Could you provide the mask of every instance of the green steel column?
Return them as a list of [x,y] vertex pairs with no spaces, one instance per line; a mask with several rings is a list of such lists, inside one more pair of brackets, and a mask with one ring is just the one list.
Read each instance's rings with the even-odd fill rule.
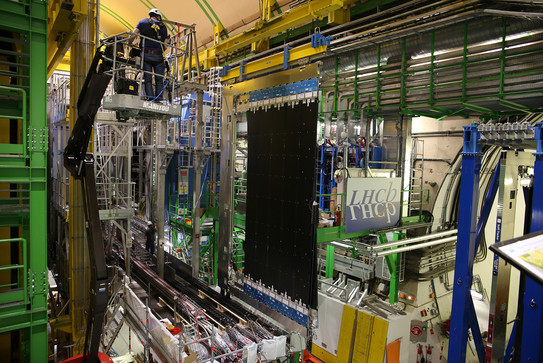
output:
[[[26,240],[21,246],[20,254],[23,271],[21,283],[25,304],[8,304],[0,308],[0,333],[22,332],[22,339],[20,349],[23,361],[36,362],[48,362],[47,315],[47,231],[46,227],[47,159],[46,85],[47,33],[47,1],[1,1],[0,28],[10,37],[20,42],[21,47],[14,59],[14,67],[19,68],[21,77],[13,87],[17,88],[28,87],[27,96],[15,99],[12,106],[26,113],[27,124],[21,121],[20,156],[11,155],[9,162],[2,162],[0,177],[10,179],[10,183],[28,185],[28,210],[17,216],[3,215],[0,225],[16,230]],[[4,360],[10,359],[10,355],[4,356]],[[26,112],[24,102],[28,105]],[[17,345],[17,340],[11,343]],[[4,102],[3,109],[7,108]]]
[[327,246],[326,257],[326,265],[325,278],[333,278],[334,264],[335,247],[332,245],[328,244]]
[[505,52],[506,48],[507,26],[508,21],[506,17],[503,17],[502,24],[503,22],[502,38],[501,42],[500,65],[500,75],[499,98],[503,99],[504,94],[505,72],[505,60],[506,56]]
[[[390,275],[389,301],[391,304],[397,302],[398,298],[399,282],[399,254],[393,254],[385,256]],[[379,239],[380,243],[389,242],[385,234],[380,234]],[[393,241],[398,241],[398,234],[394,233]]]
[[178,230],[174,228],[171,228],[172,234],[172,242],[173,240],[172,246],[174,250],[179,248],[178,234]]
[[339,56],[336,56],[335,65],[335,72],[334,91],[334,95],[333,110],[332,117],[337,116],[336,113],[338,109],[339,103],[339,94],[338,96],[339,90],[338,80],[339,60]]
[[31,348],[30,358],[32,362],[47,361],[48,354],[47,325],[47,238],[47,221],[46,217],[47,205],[47,188],[46,184],[47,170],[47,147],[45,143],[48,138],[47,134],[46,109],[46,99],[47,19],[47,7],[45,3],[32,2],[28,26],[32,29],[38,24],[43,27],[40,32],[36,31],[30,32],[30,98],[29,109],[30,113],[29,130],[33,143],[29,144],[30,165],[30,245],[29,272],[36,273],[35,283],[37,287],[31,297],[32,313],[30,330]]
[[[376,86],[376,99],[375,110],[380,109],[380,104],[381,82],[381,44],[378,44],[377,48],[377,65]],[[369,137],[367,141],[369,144]]]
[[400,80],[401,78],[400,100],[400,110],[403,110],[402,111],[406,109],[406,84],[407,58],[406,51],[407,53],[406,47],[407,49],[406,43],[406,39],[405,36],[402,40],[402,56],[401,73]]
[[464,34],[463,53],[462,70],[463,68],[462,79],[462,102],[466,101],[466,93],[467,71],[467,63],[468,41],[468,21],[465,21],[464,26]]
[[429,98],[429,102],[430,106],[434,106],[434,82],[435,52],[435,30],[432,30],[431,37],[431,58],[430,71]]
[[355,71],[354,90],[354,109],[357,110],[358,108],[358,75],[359,55],[359,51],[356,51],[355,58]]

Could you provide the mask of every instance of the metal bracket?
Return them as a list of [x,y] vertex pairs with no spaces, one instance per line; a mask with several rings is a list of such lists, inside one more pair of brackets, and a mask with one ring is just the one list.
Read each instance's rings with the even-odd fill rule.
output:
[[33,152],[38,151],[46,152],[48,149],[48,129],[46,128],[39,129],[33,128],[29,128],[27,136],[28,136],[28,144],[29,152]]
[[220,71],[219,70],[219,75],[220,77],[224,77],[228,75],[228,71],[232,69],[232,67],[228,65],[224,65]]
[[285,46],[284,49],[283,65],[283,69],[285,70],[289,69],[288,62],[288,61],[290,57],[290,53],[289,51],[293,48],[289,46]]
[[315,33],[311,35],[311,46],[312,48],[316,48],[322,46],[329,46],[332,39],[332,37],[326,37],[319,33]]
[[240,74],[239,75],[239,80],[240,82],[243,81],[243,73],[245,72],[245,68],[246,62],[242,62],[244,61],[240,62],[239,69]]
[[481,136],[478,130],[477,125],[473,124],[469,126],[464,126],[464,132],[463,136],[464,140],[462,155],[474,154],[481,152],[481,145],[479,144],[479,140]]
[[47,294],[48,284],[48,276],[47,271],[34,272],[29,269],[28,272],[29,290],[31,295],[43,294]]
[[543,128],[543,123],[541,122],[536,124],[537,125],[533,128],[534,130],[534,134],[536,142],[537,147],[536,148],[536,153],[533,154],[536,155],[543,155],[543,132],[542,134]]

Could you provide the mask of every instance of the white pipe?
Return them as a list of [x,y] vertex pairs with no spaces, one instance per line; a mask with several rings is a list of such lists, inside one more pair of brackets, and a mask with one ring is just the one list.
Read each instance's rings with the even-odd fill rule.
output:
[[375,245],[369,248],[374,251],[397,246],[410,244],[437,238],[455,234],[459,231],[456,229],[452,229],[454,230],[449,230],[442,232],[423,236],[407,239],[386,243]]
[[392,254],[415,250],[431,246],[442,244],[444,243],[456,241],[457,236],[454,236],[446,238],[431,241],[414,245],[402,247],[396,249],[392,249],[384,251],[377,252],[375,256],[384,256]]

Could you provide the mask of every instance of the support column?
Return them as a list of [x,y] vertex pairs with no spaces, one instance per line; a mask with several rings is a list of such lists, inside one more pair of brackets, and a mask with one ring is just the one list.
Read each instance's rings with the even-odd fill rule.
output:
[[[164,211],[165,205],[164,196],[165,192],[166,172],[166,166],[160,165],[158,173],[157,186],[157,198],[156,221],[157,232],[158,236],[157,257],[157,269],[158,275],[162,278],[164,278],[164,227],[165,223],[164,218]],[[161,152],[159,155],[163,153]]]
[[218,246],[218,284],[223,292],[228,290],[228,276],[231,257],[230,252],[232,244],[234,205],[234,175],[236,135],[236,127],[233,106],[233,91],[225,87],[223,101],[223,118],[221,126],[221,148],[220,171],[219,217],[219,227],[217,244]]
[[[526,281],[526,288],[524,296],[524,312],[522,320],[522,343],[521,362],[541,362],[543,358],[543,354],[541,340],[543,332],[543,287],[531,278],[527,276]],[[542,133],[543,123],[538,123],[535,132],[535,138],[537,142],[537,150],[535,154],[536,158],[534,169],[534,183],[531,228],[531,233],[543,230],[543,137]]]
[[473,266],[476,249],[475,243],[481,157],[479,141],[480,136],[476,125],[464,127],[464,145],[462,155],[462,171],[459,209],[466,212],[459,214],[459,218],[452,304],[450,336],[448,358],[449,362],[465,362],[468,336],[468,328],[472,329],[477,350],[479,361],[484,361],[484,348],[474,309],[470,291],[473,277]]
[[[69,179],[69,195],[68,199],[69,209],[68,263],[69,289],[69,294],[71,318],[72,342],[84,341],[86,325],[86,310],[89,300],[89,289],[90,273],[88,249],[86,241],[85,224],[82,190],[81,185],[70,174]],[[71,46],[70,69],[70,131],[74,126],[78,116],[77,101],[95,52],[95,46],[92,42],[95,32],[95,25],[92,19],[95,7],[89,3],[85,8],[83,3],[79,3],[85,18],[82,23],[77,37]],[[77,344],[73,350],[74,355],[83,351],[83,344]]]
[[202,143],[203,111],[203,91],[196,91],[196,109],[196,122],[194,138],[193,169],[193,200],[192,223],[193,234],[192,237],[192,277],[199,278],[200,256],[200,199],[202,187],[201,184],[202,160]]

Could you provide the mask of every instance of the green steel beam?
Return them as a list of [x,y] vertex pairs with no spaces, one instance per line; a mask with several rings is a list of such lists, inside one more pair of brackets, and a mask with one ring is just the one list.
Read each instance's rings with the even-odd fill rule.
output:
[[335,247],[332,245],[328,244],[327,246],[326,255],[326,263],[325,278],[333,278],[334,263]]
[[[386,255],[385,258],[390,273],[389,296],[389,302],[392,304],[398,302],[399,278],[399,254]],[[379,239],[380,243],[384,243],[389,242],[385,234],[380,234]],[[398,234],[394,233],[393,241],[398,241]]]
[[494,111],[488,108],[476,105],[470,103],[464,102],[462,105],[466,108],[472,110],[483,113],[490,114],[494,112]]
[[521,112],[526,113],[531,111],[529,107],[519,104],[518,103],[502,99],[501,101],[500,99],[500,104],[504,106]]
[[[5,110],[16,108],[21,110],[22,118],[28,120],[22,123],[21,147],[17,150],[18,155],[0,156],[0,183],[24,184],[24,189],[29,191],[21,194],[28,202],[28,209],[19,213],[10,215],[0,214],[0,226],[20,227],[21,232],[19,248],[22,267],[15,263],[11,267],[21,270],[20,279],[17,283],[18,288],[2,294],[1,301],[9,304],[0,306],[0,333],[22,330],[22,343],[23,360],[35,362],[47,361],[48,354],[47,323],[47,293],[48,287],[46,258],[47,254],[46,204],[47,179],[46,179],[48,136],[46,117],[47,29],[47,1],[36,1],[2,1],[2,12],[0,12],[0,28],[7,33],[11,32],[18,33],[17,39],[25,39],[14,55],[20,72],[19,82],[12,87],[21,88],[22,96],[14,101],[0,100],[0,109]],[[12,114],[3,116],[14,118]],[[11,248],[15,248],[10,241]],[[10,268],[4,265],[3,269]]]

